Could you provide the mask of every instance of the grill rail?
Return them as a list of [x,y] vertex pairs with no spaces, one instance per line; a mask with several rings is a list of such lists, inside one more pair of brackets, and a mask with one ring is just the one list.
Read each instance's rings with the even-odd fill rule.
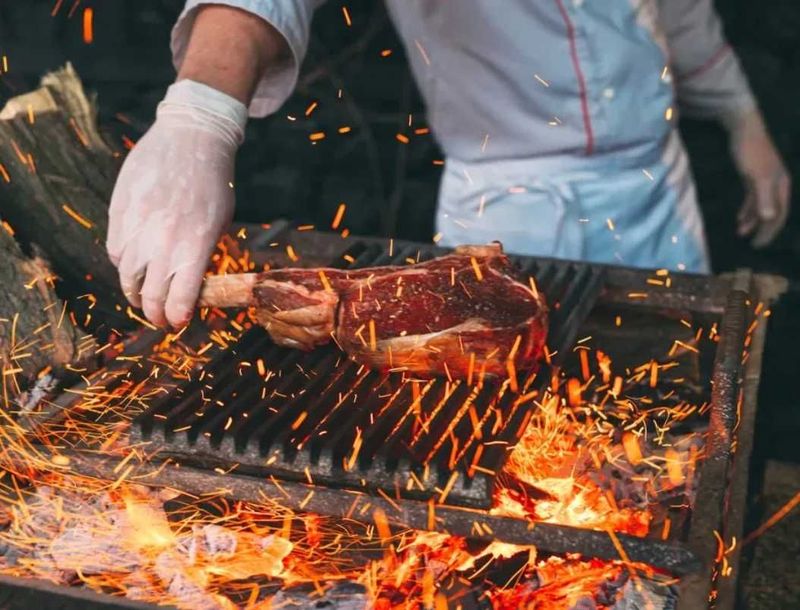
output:
[[[235,465],[241,473],[381,491],[396,497],[431,498],[478,508],[490,507],[497,474],[525,428],[534,404],[530,398],[522,402],[503,380],[489,380],[471,387],[462,381],[404,379],[400,374],[381,374],[354,363],[333,346],[307,353],[275,346],[261,328],[248,330],[237,344],[215,358],[193,380],[158,399],[133,423],[132,442],[149,441],[160,457],[171,457],[182,463],[228,470]],[[516,257],[511,258],[522,274],[533,277],[551,309],[548,345],[555,365],[567,352],[602,287],[604,269],[583,264]],[[381,244],[357,242],[342,256],[329,264],[352,268],[420,262],[445,253],[445,249],[421,247],[417,244],[397,243],[391,251]],[[535,389],[550,379],[547,373],[520,379],[520,386]],[[260,358],[269,373],[262,377],[254,364]]]

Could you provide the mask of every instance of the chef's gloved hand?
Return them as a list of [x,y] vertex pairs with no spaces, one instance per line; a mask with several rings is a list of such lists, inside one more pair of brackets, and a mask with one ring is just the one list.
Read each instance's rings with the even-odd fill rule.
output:
[[190,320],[211,254],[220,236],[232,220],[234,205],[233,181],[235,154],[242,141],[247,115],[247,108],[236,99],[201,83],[183,80],[172,85],[158,108],[156,121],[128,155],[119,174],[111,199],[107,248],[110,258],[119,271],[122,288],[130,303],[142,309],[149,320],[156,325],[181,326]]
[[770,244],[783,227],[790,212],[791,179],[767,131],[760,113],[756,108],[743,114],[725,118],[724,122],[729,132],[732,155],[744,182],[746,193],[745,200],[738,214],[738,232],[740,236],[753,235],[752,245],[758,249]]

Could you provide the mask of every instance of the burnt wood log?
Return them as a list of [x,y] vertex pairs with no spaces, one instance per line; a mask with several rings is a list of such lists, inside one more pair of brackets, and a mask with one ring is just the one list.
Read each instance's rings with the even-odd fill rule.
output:
[[53,274],[45,262],[39,257],[30,258],[24,255],[10,232],[10,228],[4,224],[0,231],[0,335],[0,364],[2,368],[2,398],[4,404],[28,386],[33,379],[52,370],[56,373],[62,367],[82,359],[84,355],[93,351],[93,339],[84,334],[72,324],[64,302],[58,299],[53,288]]
[[56,285],[59,295],[69,300],[80,322],[84,322],[90,301],[85,295],[91,294],[98,299],[91,312],[92,328],[123,327],[131,322],[126,313],[127,304],[119,286],[117,273],[105,251],[108,205],[122,156],[108,145],[99,132],[94,101],[87,96],[75,71],[69,64],[64,68],[43,77],[40,89],[12,98],[0,112],[0,213],[13,228],[17,239],[26,253],[37,247],[44,255],[61,281]]

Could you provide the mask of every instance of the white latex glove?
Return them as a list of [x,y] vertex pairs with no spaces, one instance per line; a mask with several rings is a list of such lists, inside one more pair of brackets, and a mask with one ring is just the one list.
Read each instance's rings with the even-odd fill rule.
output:
[[745,185],[746,196],[737,218],[738,232],[740,236],[753,235],[752,245],[758,249],[770,244],[783,227],[790,212],[791,179],[768,133],[758,110],[754,109],[740,116],[727,118],[725,122],[730,134],[731,151],[736,165]]
[[116,183],[110,204],[107,248],[110,258],[119,271],[122,288],[130,303],[143,309],[146,316],[153,324],[181,326],[191,318],[205,271],[217,240],[232,219],[234,204],[233,180],[235,153],[242,141],[247,115],[246,107],[236,99],[203,84],[186,79],[171,86],[158,108],[156,121],[130,153],[124,163]]

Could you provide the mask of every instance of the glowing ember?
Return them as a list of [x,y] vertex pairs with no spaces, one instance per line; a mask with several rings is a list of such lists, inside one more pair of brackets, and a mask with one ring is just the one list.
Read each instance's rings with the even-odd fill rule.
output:
[[[80,400],[55,418],[44,381],[36,394],[30,388],[23,408],[9,390],[3,398],[0,464],[0,572],[13,575],[44,578],[64,584],[82,583],[93,589],[156,603],[170,603],[186,608],[265,608],[305,596],[319,600],[346,589],[349,596],[372,607],[456,607],[470,590],[480,586],[496,608],[611,608],[623,594],[665,600],[673,581],[645,566],[568,557],[539,556],[537,549],[496,542],[479,545],[445,534],[393,530],[380,511],[339,521],[291,511],[282,505],[280,494],[259,504],[229,503],[216,491],[203,498],[147,490],[136,466],[150,459],[147,446],[131,446],[126,437],[130,421],[154,400],[184,381],[212,375],[203,369],[215,350],[227,350],[251,324],[245,311],[234,317],[209,308],[202,313],[204,329],[168,334],[141,350],[150,334],[120,340],[115,336],[97,351],[105,356],[105,367],[75,372],[81,382],[65,391]],[[658,506],[692,503],[696,468],[703,455],[703,417],[709,406],[681,396],[685,385],[681,358],[694,356],[702,330],[692,340],[682,336],[660,360],[650,359],[637,367],[616,368],[608,353],[592,349],[587,338],[578,345],[574,377],[555,370],[549,391],[524,393],[520,399],[535,406],[522,439],[509,455],[491,513],[641,536],[669,536],[671,522]],[[104,482],[70,474],[70,459],[61,451],[77,446],[117,459],[116,481]],[[219,273],[252,270],[256,264],[234,239],[224,239],[213,259]],[[423,430],[427,421],[419,400],[428,387],[411,381],[409,413]],[[238,364],[240,369],[250,368],[266,381],[277,374],[266,357]],[[464,421],[472,421],[473,441],[480,441],[482,425],[467,399]],[[482,376],[476,372],[465,383],[481,388]],[[481,536],[493,533],[476,518],[475,527]],[[332,225],[339,226],[346,207],[341,203]],[[207,396],[201,409],[213,409],[217,397]],[[374,343],[374,329],[367,327],[365,341]],[[353,463],[358,457],[358,445],[347,456]],[[384,397],[388,408],[400,393]],[[482,444],[472,467],[477,470]]]

